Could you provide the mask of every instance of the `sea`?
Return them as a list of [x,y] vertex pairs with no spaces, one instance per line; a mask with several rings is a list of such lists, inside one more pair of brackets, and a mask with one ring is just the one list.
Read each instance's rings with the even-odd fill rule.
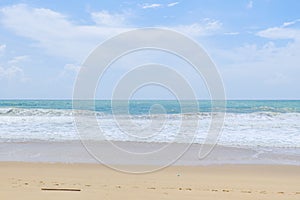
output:
[[[212,109],[212,103],[208,100],[199,100],[197,109],[181,109],[190,105],[190,101],[162,100],[141,100],[119,101],[115,102],[113,107],[111,101],[107,100],[95,100],[93,110],[82,108],[78,110],[73,109],[72,100],[0,100],[0,144],[15,144],[35,142],[43,143],[44,142],[74,142],[79,141],[83,138],[78,132],[74,118],[74,113],[80,113],[83,117],[93,115],[97,120],[99,126],[104,134],[106,140],[120,142],[150,143],[154,144],[174,142],[174,138],[176,138],[176,143],[183,143],[190,142],[188,135],[193,134],[193,144],[203,144],[207,136],[207,132],[210,126],[212,115],[216,113],[225,113],[223,127],[216,142],[218,146],[229,147],[234,147],[250,149],[268,149],[276,150],[284,149],[285,154],[292,155],[299,159],[300,141],[300,100],[228,100],[226,103],[226,108]],[[148,138],[139,129],[147,126],[153,119],[160,119],[163,115],[164,122],[162,127],[154,130]],[[178,130],[182,125],[180,120],[185,120],[193,122],[198,120],[198,125],[195,132],[195,127],[189,127],[189,124],[185,125],[182,137],[176,137]],[[89,140],[100,140],[104,137],[98,137],[98,131],[93,132],[95,127],[90,127]],[[122,120],[124,118],[130,118],[137,127],[132,127],[132,123],[122,123],[120,129],[120,123],[116,123],[116,119]],[[155,113],[150,112],[153,107],[158,105]],[[294,164],[300,164],[300,160],[294,160]],[[182,112],[182,110],[188,110],[188,112]],[[121,130],[127,130],[126,134]]]

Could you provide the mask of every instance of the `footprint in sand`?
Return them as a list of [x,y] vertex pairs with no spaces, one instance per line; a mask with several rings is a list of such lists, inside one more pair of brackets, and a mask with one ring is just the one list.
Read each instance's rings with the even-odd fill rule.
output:
[[185,188],[185,190],[191,191],[193,189],[189,188]]
[[284,192],[277,192],[277,194],[284,194]]
[[260,194],[267,194],[267,192],[265,191],[260,191]]
[[146,189],[150,189],[155,190],[157,188],[153,187],[149,187]]
[[243,193],[253,193],[250,191],[240,191]]
[[230,192],[230,190],[224,189],[221,191],[226,192]]
[[122,186],[117,186],[115,187],[120,189],[121,187]]
[[214,192],[218,192],[218,190],[217,189],[213,189],[210,191]]

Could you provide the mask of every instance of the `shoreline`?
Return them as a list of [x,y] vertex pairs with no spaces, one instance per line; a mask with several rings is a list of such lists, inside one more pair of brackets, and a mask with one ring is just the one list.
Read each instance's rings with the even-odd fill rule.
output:
[[[240,200],[255,199],[286,199],[291,200],[300,198],[300,166],[258,165],[230,165],[208,166],[171,166],[153,173],[141,174],[128,174],[112,170],[102,165],[94,164],[38,163],[0,162],[0,168],[1,172],[0,177],[0,198],[3,199],[62,199],[66,200],[71,199],[179,199],[204,199],[208,200],[217,199],[236,199]],[[140,167],[131,165],[132,169]]]
[[[255,148],[237,147],[230,147],[217,145],[209,155],[203,159],[199,159],[198,156],[199,151],[202,145],[198,144],[192,144],[188,150],[173,164],[177,166],[197,166],[238,164],[253,165],[283,165],[300,166],[300,148],[273,148],[259,147]],[[6,143],[0,142],[0,162],[6,161],[48,163],[100,163],[90,155],[80,141],[64,142],[43,142],[37,141],[35,142],[28,142]],[[166,165],[166,159],[170,159],[173,152],[178,152],[184,148],[186,144],[172,144],[169,152],[159,155],[154,158],[137,160],[135,159],[128,159],[121,156],[110,159],[105,163],[113,165]],[[125,150],[141,153],[147,153],[162,148],[166,143],[150,143],[128,142],[115,142],[118,146]],[[109,158],[115,156],[111,150],[111,146],[104,142],[92,142],[88,146],[97,152],[101,152]]]

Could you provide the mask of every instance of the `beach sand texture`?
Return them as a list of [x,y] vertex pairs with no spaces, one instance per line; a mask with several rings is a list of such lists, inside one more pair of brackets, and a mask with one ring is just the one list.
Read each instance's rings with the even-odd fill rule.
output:
[[[0,162],[0,168],[1,172],[0,176],[0,199],[20,199],[24,200],[29,199],[96,199],[203,199],[207,200],[214,199],[237,199],[241,200],[248,199],[270,199],[274,200],[279,199],[296,200],[300,199],[300,166],[248,165],[224,165],[202,166],[174,166],[152,173],[135,175],[118,172],[101,165],[93,164],[66,164],[34,163]],[[131,166],[134,168],[139,166]]]

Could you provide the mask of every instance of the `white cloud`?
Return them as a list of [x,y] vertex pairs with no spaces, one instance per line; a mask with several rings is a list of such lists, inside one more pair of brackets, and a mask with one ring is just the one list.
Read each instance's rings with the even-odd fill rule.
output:
[[[77,24],[71,20],[67,16],[49,9],[41,8],[33,8],[23,4],[18,4],[16,5],[4,7],[0,9],[0,23],[11,31],[20,36],[28,38],[33,41],[33,45],[43,49],[48,54],[69,59],[69,61],[78,63],[81,62],[96,45],[117,34],[126,31],[131,30],[131,28],[127,26],[126,17],[131,14],[125,13],[118,14],[105,11],[95,12],[91,13],[91,18],[98,24],[90,25],[81,25]],[[220,28],[222,24],[219,21],[210,19],[204,19],[198,23],[194,23],[189,25],[179,25],[175,27],[167,27],[194,36],[200,36],[212,34]]]
[[245,44],[240,47],[229,50],[227,48],[226,50],[216,49],[214,51],[219,58],[223,58],[221,63],[229,63],[233,65],[240,66],[245,65],[243,64],[248,64],[254,68],[258,63],[262,63],[261,65],[262,67],[275,66],[288,68],[289,67],[297,67],[300,69],[299,65],[300,61],[300,44],[297,42],[292,43],[288,43],[284,46],[277,46],[276,43],[269,41],[262,45],[252,44]]
[[6,48],[6,46],[7,45],[4,44],[0,45],[0,54],[1,56],[4,52]]
[[73,76],[78,74],[76,73],[78,73],[80,69],[80,65],[74,64],[66,64],[61,72],[60,71],[59,77],[64,77],[69,75],[75,77]]
[[6,79],[11,79],[19,75],[22,76],[23,76],[23,72],[22,68],[21,68],[17,66],[4,67],[0,66],[0,80],[5,78]]
[[259,31],[257,34],[258,36],[270,39],[290,39],[299,40],[300,38],[300,29],[291,27],[292,26],[300,22],[300,19],[296,19],[296,20],[284,22],[282,25],[274,27],[271,27],[264,30]]
[[294,28],[290,28],[289,26],[294,24],[298,22],[300,20],[296,20],[291,22],[286,22],[282,25],[281,26],[268,28],[257,33],[258,36],[271,39],[287,39],[300,40],[300,29]]
[[[274,84],[276,82],[281,82],[293,79],[294,75],[300,73],[300,29],[294,28],[290,28],[290,26],[300,21],[299,20],[295,20],[291,22],[285,22],[282,26],[268,28],[257,33],[258,36],[273,40],[284,39],[290,39],[293,41],[288,41],[285,45],[281,46],[276,46],[276,41],[267,43],[267,45],[265,45],[256,53],[263,55],[262,59],[266,65],[270,66],[277,67],[277,70],[273,70],[271,71],[277,74],[274,77],[273,81],[267,80],[266,83]],[[280,71],[284,71],[281,74]]]
[[221,29],[222,25],[222,23],[217,20],[207,19],[207,18],[203,20],[199,23],[195,23],[188,25],[181,25],[173,27],[171,27],[178,31],[188,35],[197,37],[198,36],[205,36],[213,34],[217,31]]
[[65,70],[67,71],[76,72],[76,73],[80,70],[80,66],[79,65],[71,64],[66,64],[64,67]]
[[117,14],[113,14],[109,12],[104,10],[105,11],[96,12],[92,12],[91,15],[92,19],[96,22],[96,24],[103,26],[116,27],[121,27],[125,25],[123,24],[126,24],[127,19],[129,15],[128,13]]
[[142,5],[141,6],[142,9],[146,9],[161,8],[168,7],[172,7],[180,3],[178,2],[173,2],[171,3],[166,4],[154,3],[152,4],[146,3]]
[[288,98],[298,98],[300,90],[299,85],[297,85],[300,69],[299,65],[300,61],[300,45],[291,44],[284,47],[279,47],[272,43],[268,42],[267,44],[261,46],[257,45],[247,45],[234,49],[226,49],[220,50],[220,49],[212,51],[214,59],[221,72],[226,88],[228,98]]
[[272,28],[269,28],[265,30],[258,32],[257,35],[261,37],[272,39],[290,39],[299,40],[300,38],[300,30],[289,28],[276,27]]
[[[239,73],[238,73],[242,80],[250,82],[260,88],[260,91],[265,91],[265,93],[260,95],[273,94],[273,98],[282,98],[283,93],[285,98],[298,98],[300,90],[299,84],[297,84],[300,72],[300,29],[290,27],[296,23],[295,21],[292,22],[285,22],[283,25],[275,27],[271,27],[258,32],[256,35],[271,40],[262,46],[254,45],[250,47],[245,46],[231,53],[231,59],[236,61],[230,66],[234,71],[240,69],[244,71]],[[277,41],[282,39],[288,39],[285,44],[277,44]]]
[[163,7],[163,4],[153,3],[155,4],[146,4],[142,5],[143,10],[144,9],[155,8]]
[[10,61],[9,59],[8,64],[13,65],[14,65],[24,62],[22,61],[27,61],[29,58],[29,56],[25,55],[21,56],[19,56],[13,57]]
[[175,2],[167,4],[167,7],[172,7],[180,3],[178,2]]
[[300,22],[300,19],[297,19],[297,20],[285,22],[283,23],[282,27],[285,27],[293,25],[297,23],[298,22]]
[[[17,79],[22,81],[26,81],[27,79],[24,74],[22,67],[19,66],[22,65],[25,60],[26,62],[29,58],[29,57],[25,55],[23,56],[17,56],[7,59],[9,60],[4,60],[8,57],[1,57],[0,64],[0,80],[7,79],[5,80],[10,80],[14,78],[18,78]],[[0,45],[0,56],[5,53],[6,47],[5,43],[4,45]]]
[[[265,97],[276,98],[282,97],[282,94],[286,94],[286,98],[295,98],[300,91],[300,87],[296,84],[300,73],[300,36],[299,29],[289,27],[281,25],[277,27],[271,27],[258,32],[257,35],[264,38],[269,39],[264,45],[254,44],[246,44],[240,47],[229,50],[227,49],[216,49],[212,51],[220,66],[225,82],[229,88],[226,90],[236,94],[238,93],[245,96],[251,93]],[[291,39],[291,41],[286,41],[287,44],[277,43],[277,39]],[[253,88],[260,88],[257,91]],[[233,86],[228,86],[230,82]],[[238,83],[239,87],[234,86]],[[257,93],[261,91],[261,95]]]
[[237,32],[228,32],[224,33],[224,35],[239,35],[241,33]]
[[248,9],[254,8],[253,7],[254,2],[251,0],[250,0],[246,6]]
[[15,80],[19,80],[23,82],[27,81],[28,79],[24,74],[23,68],[19,65],[22,65],[24,61],[28,59],[28,56],[16,56],[5,62],[1,62],[0,65],[0,80],[3,79],[9,80],[13,79]]
[[[18,35],[28,38],[34,41],[36,46],[43,48],[47,53],[61,57],[69,58],[73,61],[81,61],[96,45],[109,37],[124,31],[129,30],[128,28],[113,27],[94,25],[78,25],[70,21],[67,16],[49,9],[39,8],[32,8],[23,4],[18,4],[0,9],[0,13],[1,17],[0,22],[3,26],[9,29]],[[120,23],[119,15],[115,20],[116,15],[111,15],[109,18],[109,13],[101,13],[106,16],[102,17],[94,13],[94,19],[97,19],[99,23],[104,23],[108,24],[109,22]]]

